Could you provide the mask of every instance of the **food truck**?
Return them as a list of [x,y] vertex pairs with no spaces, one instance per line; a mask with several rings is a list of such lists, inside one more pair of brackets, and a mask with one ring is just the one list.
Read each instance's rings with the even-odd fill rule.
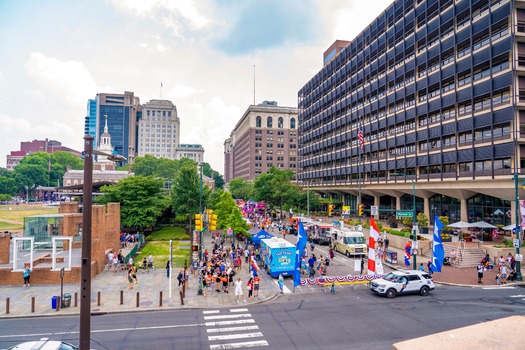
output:
[[337,251],[344,254],[349,257],[352,256],[367,256],[367,246],[364,234],[354,228],[346,228],[331,228],[330,233],[332,240],[332,248]]
[[261,239],[262,256],[264,268],[267,272],[267,273],[273,277],[278,277],[280,273],[284,276],[293,275],[295,270],[296,248],[293,244],[281,238],[275,237],[269,239]]

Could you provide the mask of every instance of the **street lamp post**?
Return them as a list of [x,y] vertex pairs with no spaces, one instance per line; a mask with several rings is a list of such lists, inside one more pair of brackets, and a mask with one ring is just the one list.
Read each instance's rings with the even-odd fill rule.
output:
[[[201,215],[201,220],[203,220],[202,216],[203,212],[202,200],[203,180],[203,164],[199,161],[198,166],[200,179],[199,194],[199,212]],[[203,236],[202,234],[203,226],[202,228],[199,232],[199,265],[202,258],[202,246],[203,242],[202,240]],[[202,282],[202,275],[199,270],[199,276],[198,295],[203,295]]]
[[[417,223],[416,210],[416,193],[415,182],[413,178],[406,174],[402,173],[395,173],[392,175],[397,176],[403,176],[408,179],[412,182],[412,208],[413,230],[413,241],[415,245],[417,241],[416,228]],[[413,269],[416,270],[417,268],[416,255],[414,247],[413,247],[412,251],[413,265]]]
[[[515,189],[515,225],[516,223],[515,229],[516,239],[518,239],[518,243],[516,246],[516,255],[520,254],[521,239],[521,235],[519,223],[520,217],[520,210],[519,193],[518,182],[525,179],[519,179],[518,175],[516,172],[513,177],[514,181]],[[516,281],[522,281],[521,266],[521,262],[516,260]]]

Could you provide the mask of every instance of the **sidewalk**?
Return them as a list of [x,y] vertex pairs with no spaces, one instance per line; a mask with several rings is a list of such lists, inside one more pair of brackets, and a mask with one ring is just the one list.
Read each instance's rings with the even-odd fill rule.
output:
[[[476,267],[470,267],[464,268],[448,266],[443,266],[441,272],[436,272],[432,275],[434,282],[447,285],[465,286],[474,287],[483,287],[487,285],[497,286],[495,278],[498,269],[488,270],[486,271],[482,280],[483,284],[478,284],[477,271]],[[383,264],[394,269],[413,269],[413,262],[411,259],[411,266],[407,268],[404,265],[404,252],[400,249],[389,247],[389,250],[397,252],[397,264],[391,264],[387,262]],[[416,261],[418,268],[420,263],[423,263],[425,270],[427,270],[426,266],[430,258],[423,256],[417,256]],[[511,283],[507,282],[506,286],[513,285],[525,285],[525,282],[515,282]]]
[[[189,287],[185,292],[184,306],[181,305],[177,275],[182,266],[172,268],[172,295],[169,299],[169,280],[166,275],[166,269],[148,272],[138,271],[137,278],[139,283],[133,285],[134,289],[128,291],[127,280],[127,273],[120,271],[105,271],[94,278],[91,284],[91,312],[96,314],[103,313],[134,312],[139,311],[152,311],[195,308],[219,308],[237,305],[234,292],[235,287],[229,287],[230,293],[207,292],[206,296],[198,295],[198,279],[190,275]],[[60,285],[32,285],[28,288],[24,288],[21,281],[20,286],[3,286],[0,298],[0,318],[36,316],[69,315],[78,315],[80,311],[80,284],[64,284],[63,292],[71,294],[71,307],[58,310],[52,309],[52,296],[60,296]],[[266,273],[261,273],[259,298],[241,305],[248,305],[269,300],[277,296],[278,288],[276,284],[272,282]],[[243,259],[242,269],[236,274],[235,279],[241,277],[244,287],[250,276],[247,265]],[[205,248],[211,248],[211,237],[206,233],[204,238]],[[10,305],[9,315],[6,312],[6,301],[9,297]],[[33,296],[35,300],[35,310],[31,313],[31,305]],[[77,307],[74,306],[75,292],[78,296],[78,302]],[[246,299],[248,292],[245,286],[242,290]],[[97,302],[97,296],[100,291],[100,306]],[[162,292],[162,306],[160,306],[160,292]],[[119,302],[123,292],[123,304]],[[137,308],[137,294],[139,296]]]

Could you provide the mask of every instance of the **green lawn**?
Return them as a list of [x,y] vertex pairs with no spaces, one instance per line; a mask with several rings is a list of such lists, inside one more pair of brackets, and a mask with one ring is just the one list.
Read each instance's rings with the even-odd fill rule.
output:
[[151,252],[156,270],[157,269],[165,270],[166,263],[169,258],[170,245],[168,241],[173,240],[173,258],[174,266],[183,268],[185,259],[189,265],[190,264],[191,244],[189,235],[185,232],[184,228],[178,227],[166,227],[158,231],[154,232],[146,238],[146,244],[135,258],[135,261],[138,266],[141,266],[143,258],[148,256]]
[[185,232],[184,228],[180,227],[165,227],[149,235],[146,239],[148,241],[159,241],[180,240],[189,240],[190,236]]
[[23,225],[20,225],[3,222],[0,221],[0,231],[9,230],[21,230],[23,229]]

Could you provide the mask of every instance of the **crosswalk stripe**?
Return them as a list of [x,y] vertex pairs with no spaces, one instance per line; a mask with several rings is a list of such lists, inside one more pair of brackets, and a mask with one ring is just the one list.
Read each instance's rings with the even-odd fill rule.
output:
[[[283,284],[283,293],[285,294],[289,294],[293,292],[287,287],[287,286]],[[274,283],[278,285],[278,281],[274,280]]]
[[236,314],[232,315],[222,315],[204,316],[204,320],[223,319],[244,318],[251,317],[252,317],[251,314]]
[[496,287],[484,287],[481,289],[488,290],[493,290],[510,289],[515,289],[515,287],[511,286],[502,287],[498,286],[494,286]]
[[205,322],[204,326],[205,325],[207,327],[230,325],[241,324],[254,323],[256,322],[252,319],[243,319],[239,320],[219,321],[209,322]]
[[259,329],[257,325],[253,325],[249,326],[233,327],[219,328],[215,328],[207,329],[207,333],[217,333],[228,332],[237,331],[252,330]]
[[202,312],[204,313],[202,314],[213,314],[218,313],[221,311],[219,310],[206,310]]
[[213,336],[208,336],[209,341],[224,340],[239,339],[246,338],[250,338],[261,337],[264,335],[260,332],[254,332],[252,333],[243,333],[229,334]]
[[229,311],[233,313],[236,312],[246,312],[249,310],[246,308],[241,308],[237,309],[230,309]]
[[254,347],[261,346],[267,346],[269,345],[267,341],[263,340],[259,340],[257,341],[246,342],[234,343],[222,344],[210,345],[210,350],[223,350],[227,349],[244,348]]

